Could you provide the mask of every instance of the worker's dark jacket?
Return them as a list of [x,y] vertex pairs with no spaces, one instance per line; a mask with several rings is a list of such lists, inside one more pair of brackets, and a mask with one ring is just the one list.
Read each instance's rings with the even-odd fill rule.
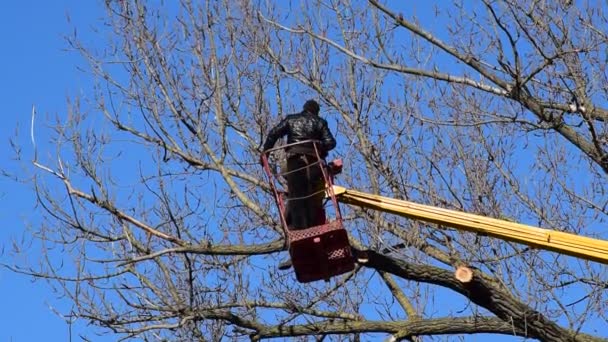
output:
[[[333,149],[336,145],[335,139],[329,129],[326,120],[315,114],[304,111],[300,113],[289,115],[271,129],[263,146],[264,151],[273,147],[277,140],[285,135],[288,137],[287,144],[295,143],[307,140],[318,140],[320,143],[320,154],[321,158],[325,158],[329,150]],[[304,144],[287,148],[287,152],[291,153],[315,155],[313,144]]]

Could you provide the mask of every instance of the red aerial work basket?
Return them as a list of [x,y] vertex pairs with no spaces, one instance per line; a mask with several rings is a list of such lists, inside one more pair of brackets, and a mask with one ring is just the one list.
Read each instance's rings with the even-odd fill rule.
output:
[[[323,279],[328,281],[331,277],[352,271],[354,267],[354,260],[347,233],[343,226],[340,210],[333,189],[333,176],[341,171],[341,160],[337,160],[327,165],[320,156],[316,141],[309,140],[297,143],[285,145],[265,151],[262,155],[263,167],[268,177],[273,194],[278,207],[282,226],[285,233],[288,249],[297,280],[302,283],[310,282]],[[299,144],[311,144],[315,147],[316,161],[311,166],[318,164],[321,168],[325,186],[324,191],[329,201],[334,207],[335,218],[328,221],[325,208],[316,214],[320,216],[318,220],[321,224],[303,229],[290,229],[287,224],[286,215],[286,208],[284,196],[289,193],[281,190],[277,187],[278,177],[285,174],[272,171],[269,162],[269,157],[272,153]]]

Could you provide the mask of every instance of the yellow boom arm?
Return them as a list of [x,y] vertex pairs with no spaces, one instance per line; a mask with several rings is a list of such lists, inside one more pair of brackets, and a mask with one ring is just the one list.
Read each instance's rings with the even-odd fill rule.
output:
[[579,236],[574,234],[545,229],[498,219],[425,205],[351,190],[338,186],[332,187],[338,201],[344,203],[395,214],[409,218],[421,220],[494,237],[539,248],[598,262],[608,265],[608,241]]

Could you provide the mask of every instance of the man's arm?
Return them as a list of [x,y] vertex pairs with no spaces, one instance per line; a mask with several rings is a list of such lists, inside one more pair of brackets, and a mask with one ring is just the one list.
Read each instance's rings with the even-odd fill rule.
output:
[[289,126],[286,119],[284,119],[271,129],[263,146],[263,151],[273,148],[277,140],[288,133]]
[[327,121],[323,119],[321,119],[321,139],[320,139],[323,149],[324,147],[325,152],[327,152],[333,149],[336,145],[336,141],[328,126]]

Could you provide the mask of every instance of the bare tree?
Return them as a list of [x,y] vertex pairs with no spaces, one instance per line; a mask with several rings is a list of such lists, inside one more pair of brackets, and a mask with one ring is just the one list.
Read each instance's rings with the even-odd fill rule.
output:
[[[397,8],[398,2],[296,1],[281,3],[242,0],[153,5],[143,1],[106,1],[107,43],[102,51],[89,48],[72,36],[68,42],[88,60],[98,83],[95,92],[71,102],[66,116],[58,120],[51,131],[52,150],[38,142],[32,183],[44,218],[32,231],[47,257],[39,265],[26,261],[13,269],[47,279],[75,306],[70,317],[87,320],[126,339],[137,336],[146,340],[196,340],[290,338],[365,340],[378,336],[400,340],[483,333],[528,337],[543,341],[606,341],[607,268],[553,253],[353,207],[344,207],[347,227],[355,245],[370,252],[369,263],[327,283],[298,284],[292,274],[276,272],[276,261],[286,253],[277,213],[257,159],[262,140],[271,125],[312,97],[323,101],[322,112],[339,139],[336,154],[346,160],[345,172],[337,181],[342,185],[373,193],[581,234],[608,238],[601,228],[608,220],[608,145],[606,69],[607,20],[602,4],[555,1],[455,1],[433,8]],[[472,282],[460,283],[452,272],[463,264],[474,269]],[[36,118],[34,132],[41,132],[41,118]]]

